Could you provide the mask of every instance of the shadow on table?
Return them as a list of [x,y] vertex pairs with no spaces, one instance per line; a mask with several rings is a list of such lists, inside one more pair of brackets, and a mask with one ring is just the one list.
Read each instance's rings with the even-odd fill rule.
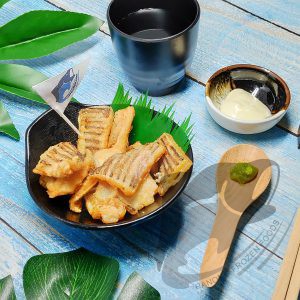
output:
[[[55,227],[64,231],[64,235],[79,246],[85,247],[100,254],[118,257],[120,256],[127,260],[139,262],[142,256],[148,257],[156,262],[157,271],[161,273],[162,280],[167,285],[176,289],[183,289],[191,287],[196,287],[202,295],[208,293],[217,300],[228,278],[228,274],[232,267],[236,258],[247,252],[252,245],[247,245],[237,253],[235,243],[232,248],[222,276],[215,288],[208,289],[199,285],[199,272],[206,245],[214,220],[214,216],[211,212],[216,212],[216,204],[215,172],[217,164],[204,169],[191,181],[184,194],[168,209],[153,219],[138,225],[112,231],[86,231],[78,229],[63,230],[63,225],[58,222],[50,222],[57,223]],[[266,191],[246,212],[238,228],[241,232],[247,223],[258,222],[271,216],[276,210],[271,201],[277,186],[279,178],[279,166],[273,161],[273,178],[272,184]],[[236,232],[235,241],[241,233]],[[246,268],[253,267],[253,263],[244,267]],[[130,247],[126,246],[127,242]]]
[[[185,194],[176,201],[174,205],[157,217],[145,223],[128,228],[121,229],[117,231],[119,235],[133,245],[137,245],[156,260],[157,266],[157,270],[162,273],[162,280],[169,286],[173,288],[180,289],[188,288],[191,284],[198,283],[199,279],[199,272],[203,254],[214,221],[214,217],[208,210],[215,212],[217,206],[216,199],[215,174],[217,165],[213,165],[200,172],[190,183],[186,189]],[[277,170],[274,175],[272,183],[259,199],[251,206],[247,209],[238,227],[239,231],[236,235],[235,240],[244,228],[246,224],[258,222],[271,216],[277,209],[270,203],[278,184],[279,176],[279,166],[272,160],[273,169]],[[215,298],[219,294],[227,277],[228,267],[224,271],[220,281],[216,287],[208,290]],[[230,257],[226,265],[230,266],[232,261],[232,257]],[[248,248],[242,251],[248,252]],[[232,250],[234,254],[234,246]]]

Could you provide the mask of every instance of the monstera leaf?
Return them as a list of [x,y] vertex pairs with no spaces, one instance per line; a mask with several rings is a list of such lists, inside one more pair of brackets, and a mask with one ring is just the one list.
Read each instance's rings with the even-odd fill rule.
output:
[[16,300],[16,297],[13,284],[12,277],[10,276],[8,276],[0,280],[0,299],[3,300]]
[[0,132],[1,132],[15,139],[16,140],[20,140],[20,136],[16,128],[12,122],[12,121],[2,102],[0,102]]
[[0,27],[0,60],[17,59],[27,59],[39,57],[47,55],[67,46],[86,38],[98,31],[103,22],[97,18],[89,15],[79,13],[62,11],[56,11],[39,10],[35,11],[31,11],[20,16]]
[[83,249],[79,249],[74,251],[58,254],[46,254],[35,256],[29,259],[24,268],[23,277],[23,281],[26,298],[31,300],[40,299],[83,299],[87,300],[102,299],[109,299],[115,287],[119,269],[119,263],[114,259],[97,255]]
[[159,300],[160,296],[159,292],[155,289],[142,278],[138,273],[135,272],[130,275],[125,284],[118,298],[118,300]]

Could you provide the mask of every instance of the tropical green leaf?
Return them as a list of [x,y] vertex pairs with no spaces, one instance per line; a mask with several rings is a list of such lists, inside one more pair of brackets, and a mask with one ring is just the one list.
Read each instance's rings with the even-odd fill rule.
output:
[[13,138],[14,139],[19,141],[20,140],[20,136],[10,117],[8,113],[4,107],[3,103],[0,100],[0,132],[5,134]]
[[83,249],[57,254],[46,254],[35,256],[29,259],[24,267],[23,276],[23,282],[26,298],[31,300],[40,299],[58,299],[62,300],[67,299],[91,300],[98,299],[109,299],[113,290],[114,290],[119,270],[119,263],[114,259],[97,255]]
[[125,93],[123,85],[119,84],[116,94],[112,103],[112,107],[114,111],[128,107],[129,105],[133,105],[135,109],[135,117],[133,123],[133,128],[130,135],[130,143],[134,143],[139,140],[143,144],[154,141],[165,132],[171,134],[179,146],[185,151],[187,151],[193,137],[193,125],[190,125],[191,113],[179,126],[173,127],[174,113],[175,115],[174,107],[174,103],[168,107],[164,107],[162,111],[155,114],[151,99],[148,99],[147,93],[141,96],[132,103],[132,99],[129,95],[129,92]]
[[27,59],[39,57],[47,55],[67,46],[86,38],[98,31],[103,22],[97,18],[89,15],[79,13],[62,11],[55,11],[38,10],[31,11],[20,16],[0,27],[0,60],[17,59]]
[[12,277],[10,275],[2,279],[0,279],[0,299],[3,300],[16,300],[16,297],[14,289]]
[[11,0],[0,0],[0,8],[5,4]]
[[159,292],[143,279],[138,273],[135,272],[130,275],[125,284],[118,298],[118,300],[158,300],[161,298]]
[[[0,90],[13,94],[26,99],[45,104],[45,102],[31,87],[47,79],[47,76],[29,67],[21,65],[15,64],[0,64]],[[73,97],[72,101],[77,102]]]

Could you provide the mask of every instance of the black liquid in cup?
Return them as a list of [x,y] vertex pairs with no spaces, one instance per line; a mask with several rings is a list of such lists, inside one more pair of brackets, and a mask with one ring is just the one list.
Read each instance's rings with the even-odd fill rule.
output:
[[181,81],[184,78],[187,66],[191,63],[196,48],[200,13],[200,8],[197,0],[113,0],[108,8],[107,17],[112,40],[120,62],[132,83],[139,91],[144,92],[148,91],[149,95],[157,96],[170,93]]

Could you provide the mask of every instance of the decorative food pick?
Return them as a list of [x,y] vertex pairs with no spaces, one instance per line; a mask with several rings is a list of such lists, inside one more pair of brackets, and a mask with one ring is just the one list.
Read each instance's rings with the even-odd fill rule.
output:
[[[151,115],[153,111],[149,108],[128,106],[118,110],[114,106],[115,112],[108,106],[100,106],[85,108],[80,111],[78,116],[80,135],[77,142],[77,148],[69,142],[63,142],[51,147],[42,154],[38,163],[33,172],[41,175],[40,183],[47,191],[50,198],[70,194],[69,209],[75,213],[81,213],[84,202],[87,210],[93,219],[98,219],[107,224],[115,223],[123,219],[127,212],[133,216],[145,207],[155,202],[157,194],[161,196],[174,186],[191,167],[192,163],[183,150],[176,142],[171,134],[162,132],[157,138],[149,137],[140,142],[129,145],[129,137],[132,130],[137,131],[136,126],[144,126],[140,118],[135,124],[135,118],[143,117],[145,113]],[[185,121],[182,126],[177,128],[173,132],[169,126],[169,122],[165,114],[161,116],[157,116],[153,122],[161,122],[161,128],[166,128],[180,140],[186,145],[188,138],[187,132],[191,132],[189,121]],[[147,137],[139,133],[135,137]],[[152,119],[144,124],[149,126]]]
[[54,110],[62,117],[65,121],[78,135],[80,134],[78,130],[70,120],[65,116],[64,112],[66,108],[71,100],[83,77],[88,67],[89,59],[86,60],[56,76],[48,79],[32,87],[45,101]]
[[256,167],[249,163],[237,163],[231,168],[230,173],[230,177],[232,180],[237,182],[241,184],[245,184],[254,180],[258,173],[258,169]]

